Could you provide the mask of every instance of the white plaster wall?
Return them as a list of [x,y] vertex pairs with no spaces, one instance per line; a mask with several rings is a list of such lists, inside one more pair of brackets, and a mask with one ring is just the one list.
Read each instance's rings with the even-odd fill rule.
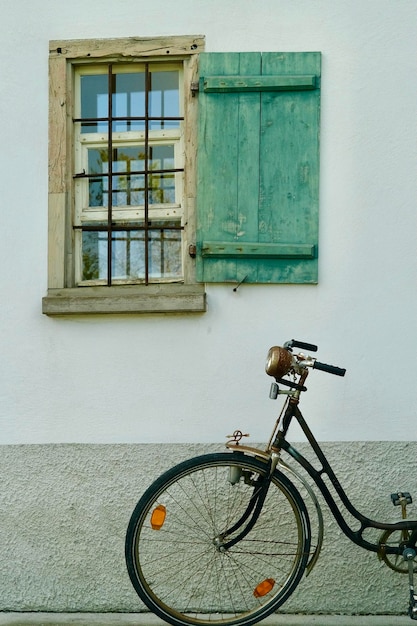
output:
[[[0,130],[1,234],[0,257],[0,340],[2,363],[0,389],[0,444],[49,444],[0,446],[0,562],[0,610],[95,611],[136,611],[142,608],[127,578],[123,560],[124,531],[133,506],[149,482],[168,466],[201,450],[198,441],[213,449],[237,426],[250,433],[253,441],[266,441],[278,407],[268,399],[269,381],[263,370],[267,348],[293,337],[320,344],[319,359],[348,368],[345,380],[313,371],[303,403],[316,436],[324,442],[340,479],[360,511],[371,507],[374,517],[397,519],[398,511],[390,506],[389,493],[402,488],[416,494],[415,462],[416,416],[415,372],[417,293],[416,129],[417,7],[415,0],[160,0],[0,0]],[[208,313],[194,316],[137,316],[50,318],[41,315],[41,297],[46,294],[47,210],[47,63],[49,39],[164,35],[205,34],[207,51],[320,50],[323,54],[321,150],[320,271],[319,286],[241,286],[235,294],[231,285],[207,286]],[[326,542],[319,564],[284,610],[363,613],[400,612],[407,608],[407,581],[379,565],[375,557],[349,545],[326,516]]]
[[[415,108],[417,103],[416,52],[417,3],[413,0],[189,0],[172,1],[111,0],[0,0],[1,149],[0,158],[2,244],[0,248],[1,293],[0,326],[2,369],[0,388],[0,443],[221,441],[235,425],[249,431],[255,439],[265,439],[275,408],[268,399],[269,382],[263,371],[265,354],[270,346],[294,337],[320,344],[319,359],[348,368],[345,380],[313,372],[304,404],[320,440],[409,440],[417,435],[415,382],[417,241]],[[207,51],[268,50],[319,50],[323,52],[320,241],[320,281],[318,286],[241,286],[236,294],[229,285],[207,286],[208,313],[194,316],[134,316],[52,319],[41,315],[41,298],[46,292],[47,212],[47,65],[48,39],[140,36],[204,33]]]

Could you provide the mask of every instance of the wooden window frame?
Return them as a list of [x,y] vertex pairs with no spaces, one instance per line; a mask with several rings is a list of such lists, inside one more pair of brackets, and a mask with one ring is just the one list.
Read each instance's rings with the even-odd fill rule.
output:
[[[206,308],[204,284],[196,283],[194,254],[188,252],[195,243],[196,224],[195,220],[197,121],[197,98],[193,97],[192,86],[198,75],[198,54],[204,50],[204,36],[176,36],[174,37],[50,41],[49,50],[49,188],[48,213],[48,292],[42,303],[42,311],[47,315],[126,313],[158,313],[203,312]],[[164,283],[144,285],[75,287],[74,271],[72,215],[74,210],[73,159],[73,81],[74,67],[81,63],[149,61],[168,61],[182,61],[184,69],[184,102],[186,123],[184,133],[185,164],[183,209],[184,215],[184,281],[180,283]]]

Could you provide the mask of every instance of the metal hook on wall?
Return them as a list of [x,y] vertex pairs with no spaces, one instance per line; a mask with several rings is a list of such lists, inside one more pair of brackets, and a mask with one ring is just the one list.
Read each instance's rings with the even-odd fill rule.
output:
[[243,278],[233,289],[234,292],[237,292],[238,289],[243,282],[248,278],[248,274],[243,277]]

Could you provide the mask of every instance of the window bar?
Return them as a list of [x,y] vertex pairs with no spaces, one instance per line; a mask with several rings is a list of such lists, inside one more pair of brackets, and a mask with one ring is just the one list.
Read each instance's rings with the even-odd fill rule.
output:
[[161,257],[160,262],[160,273],[162,277],[164,275],[165,257],[165,231],[162,227],[160,233],[160,247],[161,251],[160,256]]
[[[101,173],[99,174],[95,173],[91,174],[83,172],[73,175],[73,178],[76,179],[82,178],[83,179],[96,178],[98,179],[102,178],[106,178],[110,175],[107,173]],[[152,170],[152,174],[166,174],[179,172],[183,172],[185,168],[170,168],[166,169],[158,169]],[[135,175],[145,174],[145,170],[131,170],[126,173],[130,176]]]
[[112,281],[112,206],[113,184],[113,148],[112,133],[113,93],[113,83],[112,64],[109,64],[108,69],[108,147],[108,200],[107,223],[107,285],[111,287]]
[[131,271],[131,247],[132,235],[132,231],[128,230],[125,235],[126,239],[125,254],[125,260],[126,272],[127,276],[129,276]]
[[[127,205],[131,206],[132,194],[132,176],[131,165],[130,161],[127,161],[126,166],[126,201]],[[129,125],[132,123],[128,122]],[[129,127],[130,130],[130,126]]]
[[[161,121],[162,128],[165,121],[181,121],[185,119],[181,116],[168,116],[164,117],[158,116],[149,116],[148,119],[150,122],[155,121]],[[74,123],[86,122],[90,123],[107,122],[109,117],[89,117],[87,118],[73,118]],[[132,122],[137,121],[145,121],[146,118],[143,116],[131,116],[129,117],[125,116],[121,117],[115,116],[112,118],[113,122],[122,121]]]
[[148,158],[149,142],[149,102],[150,80],[149,65],[147,62],[145,65],[145,147],[145,160],[144,167],[145,173],[144,190],[145,194],[144,201],[144,224],[145,228],[144,231],[145,239],[144,237],[145,253],[145,284],[149,285],[149,200],[148,196],[149,190],[149,181],[148,174],[149,162]]
[[[118,226],[115,223],[112,227],[112,232],[137,231],[145,231],[145,226],[140,225],[136,224],[133,225],[125,224]],[[85,225],[81,225],[72,227],[76,230],[81,230],[87,232],[103,232],[107,231],[107,226]],[[171,230],[183,230],[183,225],[177,225],[173,224],[168,227]]]

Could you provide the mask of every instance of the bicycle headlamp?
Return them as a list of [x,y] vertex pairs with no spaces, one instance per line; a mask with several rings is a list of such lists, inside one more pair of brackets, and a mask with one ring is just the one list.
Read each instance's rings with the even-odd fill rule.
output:
[[267,357],[265,368],[267,374],[277,379],[281,378],[289,372],[293,365],[293,357],[289,351],[279,346],[270,347]]

